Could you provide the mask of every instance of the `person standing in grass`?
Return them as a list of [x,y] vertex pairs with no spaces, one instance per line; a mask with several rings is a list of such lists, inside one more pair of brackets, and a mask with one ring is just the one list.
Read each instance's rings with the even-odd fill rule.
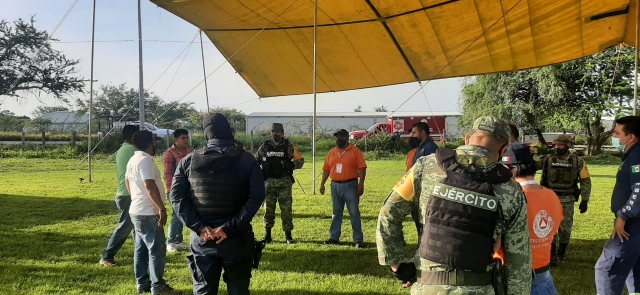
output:
[[595,266],[595,279],[597,294],[602,295],[621,295],[626,282],[629,294],[640,294],[640,203],[638,197],[640,193],[640,140],[640,116],[628,116],[617,119],[612,139],[613,145],[623,151],[622,164],[619,168],[616,177],[616,181],[611,198],[611,212],[615,215],[614,228],[611,238],[605,242],[602,253]]
[[[518,142],[510,141],[508,150],[502,158],[501,163],[507,166],[514,175],[514,179],[518,182],[523,189],[527,200],[528,223],[532,255],[532,262],[534,274],[532,281],[532,295],[556,295],[557,291],[550,270],[552,242],[560,227],[563,216],[563,209],[560,201],[555,192],[540,185],[535,181],[536,164],[528,146]],[[502,259],[503,254],[500,250],[497,256]]]
[[164,295],[181,294],[181,292],[175,290],[167,284],[163,277],[165,266],[166,252],[164,228],[167,218],[167,214],[164,204],[167,196],[162,188],[162,176],[153,159],[156,149],[154,137],[150,131],[143,130],[135,133],[133,137],[133,142],[137,150],[127,164],[125,182],[127,189],[131,195],[131,204],[129,211],[135,234],[134,273],[136,278],[138,293],[144,293],[151,292]]
[[[421,157],[394,187],[380,210],[376,235],[379,264],[388,266],[393,275],[399,280],[404,288],[412,287],[411,294],[452,294],[461,295],[494,294],[493,286],[492,259],[495,243],[500,244],[505,254],[505,271],[509,295],[529,295],[531,291],[531,279],[532,271],[530,237],[528,229],[526,200],[521,188],[514,180],[510,171],[498,161],[507,150],[510,133],[508,125],[502,120],[492,117],[483,117],[476,119],[468,144],[454,149],[438,149],[434,155]],[[403,222],[415,207],[420,208],[420,223],[424,225],[417,251],[408,251],[403,233]]]
[[258,163],[254,157],[234,144],[231,130],[226,117],[218,112],[204,118],[203,127],[207,143],[206,148],[197,149],[187,156],[179,163],[173,182],[170,195],[171,204],[185,226],[191,229],[191,254],[187,258],[194,287],[194,294],[218,294],[219,283],[221,274],[226,284],[228,295],[242,295],[249,294],[253,256],[256,243],[251,222],[265,199],[264,179]]
[[[164,176],[167,194],[169,193],[176,168],[178,163],[187,155],[191,152],[189,148],[189,135],[187,130],[183,129],[176,129],[173,134],[174,140],[174,145],[165,152],[163,156]],[[189,250],[189,246],[183,242],[183,236],[182,234],[183,226],[181,222],[177,217],[176,213],[173,209],[168,231],[167,246],[167,252],[172,253],[179,251]]]
[[131,203],[131,197],[126,188],[125,179],[126,166],[130,158],[134,155],[135,149],[132,140],[134,134],[139,130],[139,126],[135,125],[125,125],[122,131],[124,141],[116,154],[116,174],[118,183],[115,198],[115,204],[120,212],[120,216],[116,227],[110,238],[99,262],[102,265],[106,267],[116,267],[115,256],[122,246],[130,233],[134,236],[132,231],[133,227],[128,211]]
[[329,151],[323,166],[323,173],[320,188],[320,192],[323,196],[325,192],[325,184],[329,177],[331,177],[332,220],[329,232],[331,237],[324,244],[339,244],[344,208],[346,204],[350,216],[354,245],[357,248],[363,248],[364,237],[362,231],[360,211],[359,207],[360,199],[364,192],[364,185],[367,167],[362,152],[355,146],[350,145],[348,140],[349,134],[344,128],[333,134],[336,138],[336,146]]

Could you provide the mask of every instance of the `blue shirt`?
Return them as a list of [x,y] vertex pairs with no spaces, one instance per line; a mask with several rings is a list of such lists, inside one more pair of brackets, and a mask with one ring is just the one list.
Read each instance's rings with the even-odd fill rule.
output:
[[623,162],[618,171],[616,176],[616,180],[611,199],[611,210],[616,216],[625,220],[637,217],[640,213],[640,143],[635,143],[622,157]]
[[420,145],[418,147],[414,156],[412,163],[412,165],[416,165],[415,164],[420,157],[427,156],[431,154],[435,153],[438,148],[438,147],[434,141],[430,138],[427,139],[427,140]]
[[[249,183],[249,197],[243,207],[236,215],[231,217],[209,216],[203,217],[195,212],[192,201],[190,197],[191,189],[191,185],[189,181],[189,174],[192,154],[187,155],[179,163],[174,176],[169,198],[173,209],[177,213],[178,217],[186,226],[199,235],[206,226],[213,228],[221,226],[226,235],[250,225],[251,221],[261,206],[265,199],[265,188],[263,175],[256,159],[249,153],[243,151],[240,156],[238,164],[238,173],[242,181]],[[220,152],[234,146],[234,140],[212,139],[207,142],[207,150],[212,150]]]

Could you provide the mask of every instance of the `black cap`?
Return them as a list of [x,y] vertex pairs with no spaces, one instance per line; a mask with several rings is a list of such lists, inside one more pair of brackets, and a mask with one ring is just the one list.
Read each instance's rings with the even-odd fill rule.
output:
[[506,153],[502,156],[501,163],[504,164],[526,164],[534,162],[534,159],[529,146],[516,142],[511,142]]
[[203,123],[204,132],[207,140],[215,138],[216,139],[233,139],[231,128],[226,118],[223,114],[219,113],[209,114],[204,120]]
[[348,131],[344,130],[346,129],[341,129],[339,130],[332,135],[335,137],[339,136],[348,137],[349,135]]

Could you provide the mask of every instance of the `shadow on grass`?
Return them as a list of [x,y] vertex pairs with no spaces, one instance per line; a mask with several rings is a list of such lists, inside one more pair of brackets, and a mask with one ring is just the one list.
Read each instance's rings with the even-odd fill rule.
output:
[[[304,219],[308,218],[315,219],[324,219],[331,220],[332,216],[329,212],[329,214],[316,214],[298,213],[294,213],[293,215],[294,221],[295,223],[295,219],[298,218]],[[361,215],[361,220],[366,221],[376,221],[378,220],[378,216],[371,216]],[[346,210],[343,216],[343,226],[345,223],[349,223],[350,217],[347,211]],[[280,214],[278,214],[277,217],[280,218]]]
[[260,265],[260,269],[275,271],[305,273],[309,272],[326,274],[349,275],[361,275],[379,277],[388,277],[389,275],[386,268],[378,264],[377,255],[377,251],[373,245],[368,245],[368,248],[358,249],[348,246],[341,247],[337,246],[325,247],[316,247],[308,250],[294,249],[268,249],[264,252]]
[[87,217],[112,214],[116,212],[115,202],[111,200],[93,200],[81,198],[64,198],[0,194],[0,216],[3,216],[2,224],[0,224],[0,231],[7,229],[22,229],[37,226],[54,224],[60,222],[74,220]]
[[610,178],[615,179],[616,177],[616,175],[615,174],[605,175],[596,175],[592,174],[589,176],[593,179],[594,178]]
[[601,253],[606,240],[602,239],[590,240],[582,240],[572,239],[568,247],[566,261],[559,266],[551,270],[559,294],[595,294],[595,275],[594,266]]

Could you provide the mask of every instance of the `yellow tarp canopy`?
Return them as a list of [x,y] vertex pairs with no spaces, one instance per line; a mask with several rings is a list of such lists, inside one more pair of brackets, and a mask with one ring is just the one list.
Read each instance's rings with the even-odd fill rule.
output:
[[[593,54],[620,43],[635,44],[635,6],[638,0],[319,0],[317,48],[318,92],[342,91],[434,79],[527,69],[566,61]],[[237,71],[261,97],[312,93],[314,0],[150,0],[154,3],[202,29],[219,50]]]

